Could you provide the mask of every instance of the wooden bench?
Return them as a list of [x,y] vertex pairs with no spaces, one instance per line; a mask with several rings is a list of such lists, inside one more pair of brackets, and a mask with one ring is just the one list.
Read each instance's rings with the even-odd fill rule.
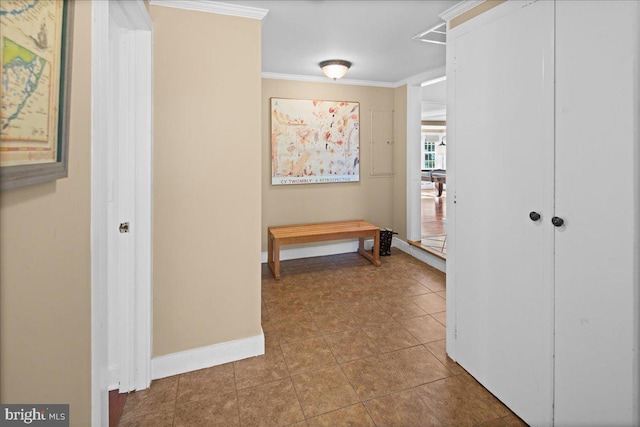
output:
[[[276,280],[280,280],[280,249],[282,245],[346,239],[359,238],[359,244],[358,253],[365,257],[376,266],[382,265],[379,259],[380,239],[380,228],[361,220],[345,221],[272,227],[268,227],[268,264]],[[374,245],[373,254],[364,250],[364,238],[374,238]]]

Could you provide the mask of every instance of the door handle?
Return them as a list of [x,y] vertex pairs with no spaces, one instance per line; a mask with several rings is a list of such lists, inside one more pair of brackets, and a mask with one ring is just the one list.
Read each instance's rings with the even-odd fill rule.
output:
[[556,227],[560,227],[564,224],[564,220],[562,218],[554,216],[551,220],[552,224]]
[[536,221],[540,220],[541,216],[538,212],[533,211],[529,213],[529,217],[532,221],[536,222]]

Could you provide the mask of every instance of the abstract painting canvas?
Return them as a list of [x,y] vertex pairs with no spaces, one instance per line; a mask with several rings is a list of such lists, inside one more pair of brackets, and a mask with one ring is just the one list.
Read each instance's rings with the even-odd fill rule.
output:
[[359,181],[360,148],[359,119],[359,106],[357,102],[271,98],[271,139],[272,161],[272,185],[354,182]]

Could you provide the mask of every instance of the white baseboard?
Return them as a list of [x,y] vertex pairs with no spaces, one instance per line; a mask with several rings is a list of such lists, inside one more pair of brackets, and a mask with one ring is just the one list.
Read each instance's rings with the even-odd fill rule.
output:
[[261,331],[260,335],[251,337],[217,344],[162,356],[152,358],[151,365],[151,376],[154,380],[223,364],[248,358],[265,354],[265,344],[264,335]]
[[[314,257],[341,254],[346,253],[357,252],[358,248],[358,241],[351,241],[349,242],[344,242],[328,244],[323,244],[315,246],[292,247],[288,248],[281,248],[280,253],[280,259],[281,261]],[[373,246],[373,239],[365,240],[365,249],[370,250]],[[266,251],[261,254],[261,263],[267,263],[267,253]]]
[[446,261],[427,252],[423,250],[419,249],[400,239],[394,237],[392,246],[394,246],[406,253],[418,259],[442,272],[446,272]]
[[[310,246],[287,248],[280,249],[280,261],[321,256],[333,255],[345,253],[357,252],[358,248],[358,241],[353,242],[344,242],[332,244],[327,244],[315,246]],[[397,248],[408,254],[441,271],[446,273],[446,261],[415,247],[400,239],[393,237],[392,246]],[[373,239],[365,240],[365,250],[371,250],[373,246]],[[267,263],[267,252],[263,252],[261,258],[262,263]]]

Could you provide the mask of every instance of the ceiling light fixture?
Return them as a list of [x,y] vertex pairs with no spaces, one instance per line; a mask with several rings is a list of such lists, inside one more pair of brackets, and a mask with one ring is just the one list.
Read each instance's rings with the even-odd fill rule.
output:
[[322,61],[319,65],[326,76],[334,80],[334,81],[344,76],[352,65],[351,62],[343,60],[328,60]]

